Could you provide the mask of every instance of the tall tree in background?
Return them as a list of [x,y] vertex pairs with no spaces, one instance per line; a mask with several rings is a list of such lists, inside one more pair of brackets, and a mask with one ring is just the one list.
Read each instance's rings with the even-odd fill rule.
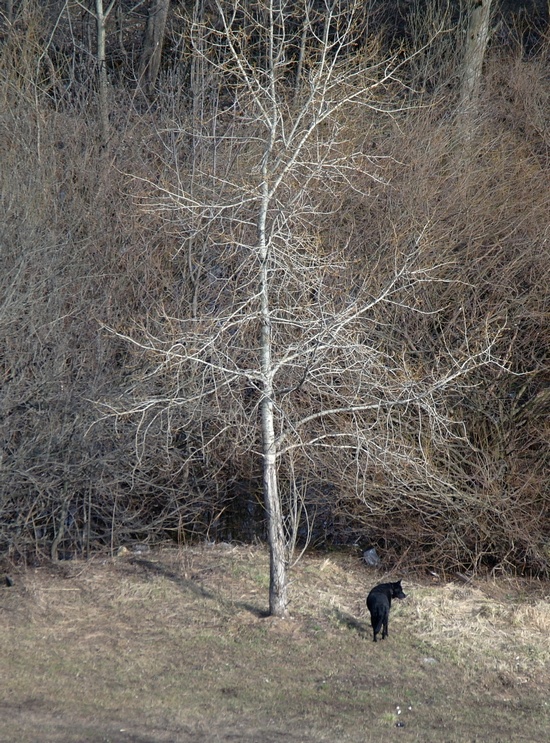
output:
[[489,30],[493,0],[469,0],[469,16],[462,72],[459,111],[465,127],[470,122],[477,109],[477,102],[482,75],[483,62],[489,38]]
[[101,137],[101,141],[104,146],[108,143],[110,133],[109,114],[109,80],[107,72],[107,65],[106,42],[108,20],[115,6],[116,0],[111,0],[106,6],[103,0],[94,0],[94,11],[82,2],[77,3],[81,7],[95,19],[96,29],[96,55],[98,98],[98,109]]
[[162,49],[168,13],[170,5],[170,0],[151,0],[149,7],[148,19],[143,40],[143,45],[140,58],[139,77],[140,82],[147,94],[152,95],[160,67]]
[[97,57],[99,88],[99,109],[102,141],[105,146],[109,138],[109,101],[106,53],[106,28],[108,19],[115,5],[115,0],[112,0],[105,9],[103,0],[95,0],[95,15],[97,30]]

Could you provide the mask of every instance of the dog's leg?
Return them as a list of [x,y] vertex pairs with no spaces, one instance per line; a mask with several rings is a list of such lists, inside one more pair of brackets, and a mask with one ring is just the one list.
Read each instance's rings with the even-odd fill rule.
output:
[[389,613],[388,611],[385,615],[383,622],[383,626],[382,639],[385,639],[388,635],[388,629]]

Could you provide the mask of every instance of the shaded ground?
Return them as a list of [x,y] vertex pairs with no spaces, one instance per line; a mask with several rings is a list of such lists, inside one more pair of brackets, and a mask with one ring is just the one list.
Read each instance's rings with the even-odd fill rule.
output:
[[268,575],[267,553],[259,548],[218,545],[122,556],[86,564],[77,562],[13,573],[15,585],[0,588],[0,632],[2,637],[0,711],[0,743],[160,743],[318,741],[466,741],[547,741],[550,727],[550,615],[549,586],[507,581],[427,584],[403,575],[407,599],[392,606],[389,640],[372,644],[364,600],[369,587],[388,576],[371,571],[352,555],[305,556],[292,572],[290,620],[266,618]]

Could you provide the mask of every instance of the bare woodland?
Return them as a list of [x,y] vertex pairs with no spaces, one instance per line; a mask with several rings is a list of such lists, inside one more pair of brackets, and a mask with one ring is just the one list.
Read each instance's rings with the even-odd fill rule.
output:
[[268,538],[272,560],[270,608],[275,615],[287,611],[287,568],[303,546],[375,545],[386,560],[439,570],[487,570],[547,575],[550,563],[548,466],[549,117],[548,18],[507,15],[494,1],[473,51],[471,5],[412,2],[395,27],[380,4],[263,0],[202,3],[26,2],[3,5],[0,58],[2,355],[0,548],[13,558],[84,556],[133,541]]

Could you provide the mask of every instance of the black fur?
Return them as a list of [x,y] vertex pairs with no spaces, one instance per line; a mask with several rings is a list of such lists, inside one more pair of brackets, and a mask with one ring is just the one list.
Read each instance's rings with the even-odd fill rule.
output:
[[377,635],[382,628],[382,639],[388,636],[388,627],[389,615],[392,598],[401,599],[406,598],[401,586],[401,581],[396,582],[380,584],[374,587],[370,592],[366,600],[367,606],[371,615],[371,622],[373,630],[373,641],[377,642]]

